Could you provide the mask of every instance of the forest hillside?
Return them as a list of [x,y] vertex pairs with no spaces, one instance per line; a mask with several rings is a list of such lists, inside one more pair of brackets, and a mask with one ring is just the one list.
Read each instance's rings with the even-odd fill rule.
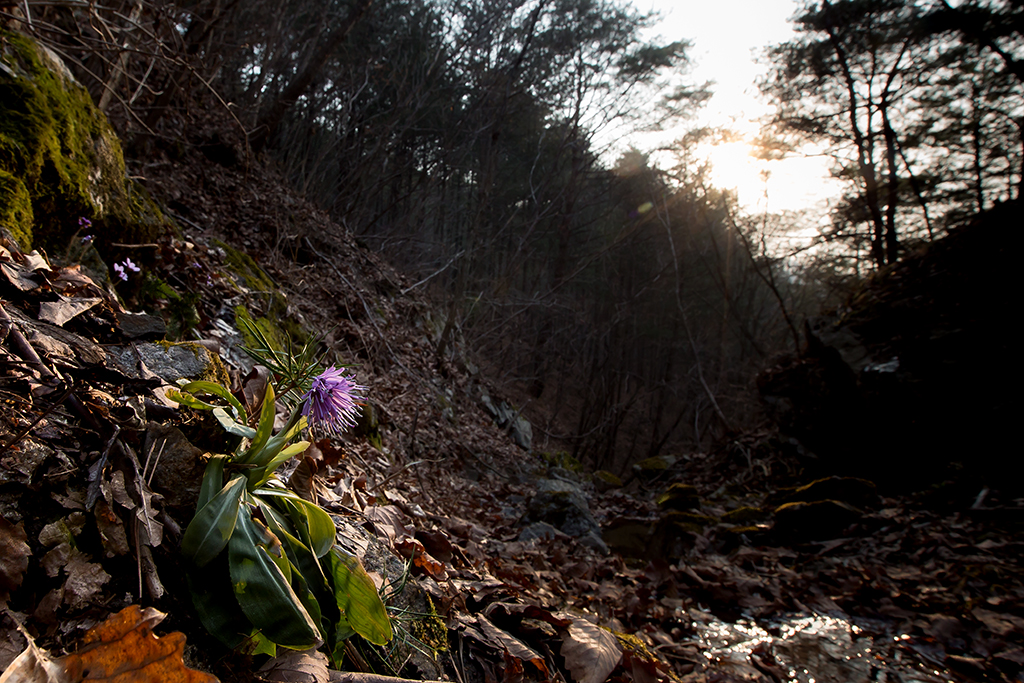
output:
[[[800,266],[775,254],[771,230],[784,216],[746,217],[692,165],[665,172],[636,150],[607,165],[589,145],[592,126],[618,118],[630,92],[657,85],[661,70],[685,62],[686,45],[640,42],[644,16],[619,6],[406,5],[390,14],[361,2],[340,4],[318,33],[303,10],[269,25],[257,5],[3,6],[2,61],[0,313],[4,407],[0,436],[0,592],[6,680],[32,680],[40,666],[71,680],[128,669],[148,681],[149,647],[126,646],[135,633],[189,680],[347,680],[559,681],[1020,680],[1022,669],[1019,464],[1010,449],[1012,360],[1003,324],[1020,224],[1017,151],[975,168],[971,210],[937,174],[929,204],[908,153],[891,167],[889,190],[874,193],[879,216],[853,212],[854,194]],[[705,88],[674,90],[660,116],[700,104]],[[1004,34],[982,22],[973,38],[1002,50]],[[937,10],[918,42],[953,31]],[[808,6],[804,20],[827,34],[833,18]],[[295,39],[311,51],[289,63]]]

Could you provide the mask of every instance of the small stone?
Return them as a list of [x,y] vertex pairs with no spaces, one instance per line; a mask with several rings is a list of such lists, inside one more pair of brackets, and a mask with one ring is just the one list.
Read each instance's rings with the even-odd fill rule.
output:
[[119,311],[116,315],[117,325],[121,332],[129,339],[160,339],[165,336],[167,329],[163,320],[159,317],[143,313],[136,313],[124,311]]

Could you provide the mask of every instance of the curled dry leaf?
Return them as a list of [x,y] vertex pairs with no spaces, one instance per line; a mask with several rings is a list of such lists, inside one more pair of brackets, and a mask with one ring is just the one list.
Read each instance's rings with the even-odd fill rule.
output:
[[316,650],[306,650],[304,651],[289,651],[266,662],[260,669],[260,673],[265,680],[286,683],[327,683],[330,679],[326,655]]
[[0,683],[71,683],[86,679],[115,680],[121,683],[214,683],[218,680],[212,675],[187,668],[182,659],[186,636],[177,632],[161,637],[154,636],[151,628],[164,619],[164,614],[152,608],[142,609],[133,604],[91,630],[83,637],[83,646],[75,653],[54,660],[30,641],[25,651],[15,659],[0,678]]
[[563,636],[560,652],[576,683],[603,683],[618,665],[622,657],[622,649],[614,634],[581,618],[558,612],[557,617],[572,619],[572,624]]
[[540,674],[546,678],[550,675],[544,659],[541,655],[517,638],[498,628],[485,617],[478,614],[475,619],[475,624],[479,627],[479,631],[491,645],[515,659],[532,664]]

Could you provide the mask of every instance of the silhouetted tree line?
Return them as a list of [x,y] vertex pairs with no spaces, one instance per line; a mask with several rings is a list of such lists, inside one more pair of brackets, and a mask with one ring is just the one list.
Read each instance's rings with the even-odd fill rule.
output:
[[[678,121],[708,98],[708,87],[670,79],[686,66],[686,42],[654,43],[641,37],[653,19],[619,0],[260,0],[35,2],[3,3],[4,15],[60,52],[137,150],[152,152],[187,136],[192,112],[215,109],[232,122],[249,155],[265,154],[281,167],[294,186],[370,246],[430,284],[449,321],[437,353],[450,353],[450,332],[458,329],[495,373],[518,383],[549,410],[537,442],[557,436],[582,460],[613,469],[682,441],[698,447],[757,418],[749,380],[777,351],[798,345],[798,317],[817,294],[806,274],[774,255],[764,236],[781,217],[741,218],[730,195],[709,187],[704,169],[687,157],[684,138],[677,168],[659,169],[637,150],[609,162],[603,141],[616,126]],[[842,259],[863,251],[879,266],[896,259],[907,240],[938,236],[955,218],[1021,192],[1022,133],[1020,40],[1024,11],[1018,1],[914,2],[907,0],[841,0],[806,3],[797,16],[798,36],[769,52],[774,68],[762,86],[780,107],[769,138],[776,150],[807,139],[823,144],[850,188],[822,237],[847,247]]]

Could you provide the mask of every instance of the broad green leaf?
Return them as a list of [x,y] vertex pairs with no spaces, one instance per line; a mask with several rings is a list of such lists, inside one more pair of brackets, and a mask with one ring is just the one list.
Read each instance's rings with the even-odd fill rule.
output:
[[242,457],[241,462],[250,463],[255,463],[271,436],[276,414],[276,407],[275,394],[272,384],[268,382],[256,431],[249,449],[246,454]]
[[329,514],[317,505],[300,497],[292,491],[268,489],[256,490],[258,496],[266,497],[287,514],[299,532],[302,539],[317,557],[322,557],[333,547],[336,533],[336,527]]
[[238,525],[228,544],[229,567],[234,593],[243,612],[252,624],[270,640],[279,645],[300,650],[318,647],[322,642],[318,628],[265,546],[260,544],[268,530],[260,522],[253,520],[247,506],[240,511]]
[[258,630],[253,629],[252,633],[248,636],[241,646],[237,648],[242,654],[253,655],[267,655],[273,658],[277,656],[277,645]]
[[295,564],[291,562],[289,557],[285,557],[284,561],[290,564],[290,586],[313,621],[319,628],[320,637],[322,642],[326,634],[322,619],[321,608],[316,596],[302,571]]
[[228,413],[223,407],[214,407],[213,414],[225,431],[231,434],[251,439],[255,437],[257,431],[252,428],[238,422],[228,414]]
[[207,465],[202,481],[196,509],[198,513],[223,487],[223,478],[224,468],[229,458],[225,455],[212,455]]
[[342,551],[336,547],[326,557],[325,562],[333,582],[335,597],[343,618],[355,632],[371,643],[382,646],[392,639],[393,632],[389,617],[372,580],[366,572],[358,558]]
[[186,578],[196,612],[207,631],[229,648],[235,648],[241,645],[252,630],[252,625],[241,610],[232,592],[228,574],[227,555],[225,554],[201,571],[186,571]]
[[246,478],[239,474],[226,484],[204,507],[199,510],[183,535],[181,549],[184,555],[192,560],[197,566],[201,567],[207,564],[220,553],[227,544],[235,528],[239,510],[239,500],[245,489]]
[[[256,500],[271,531],[280,539],[294,570],[301,574],[317,603],[317,613],[321,615],[320,620],[328,636],[332,635],[340,614],[337,608],[332,589],[317,558],[306,543],[295,535],[296,530],[290,519],[256,495]],[[301,598],[303,594],[296,588],[293,580],[293,588]],[[307,605],[307,611],[312,612]]]
[[258,480],[253,484],[253,488],[261,486],[268,481],[279,466],[293,457],[306,451],[310,445],[308,441],[300,441],[285,448],[264,467],[254,470],[254,474],[250,474],[250,483],[253,479],[255,474],[258,475]]
[[214,395],[223,399],[236,411],[236,419],[245,420],[246,416],[245,409],[236,397],[226,388],[219,384],[212,382],[199,380],[190,382],[182,387],[183,391],[191,393],[204,393]]

